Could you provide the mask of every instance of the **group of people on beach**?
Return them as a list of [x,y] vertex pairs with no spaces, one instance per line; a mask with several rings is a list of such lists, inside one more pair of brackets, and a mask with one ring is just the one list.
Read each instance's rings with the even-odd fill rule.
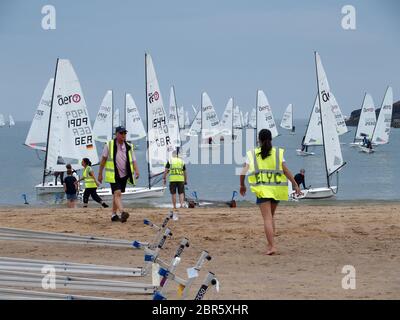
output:
[[[294,177],[286,165],[283,148],[273,147],[271,132],[267,129],[261,129],[258,135],[258,147],[247,151],[245,164],[240,175],[240,195],[245,196],[247,189],[245,183],[245,178],[247,174],[250,189],[257,197],[256,203],[259,207],[263,218],[264,230],[267,241],[267,255],[277,254],[277,250],[274,238],[275,232],[275,214],[279,202],[288,200],[288,181],[291,182],[296,195],[301,195],[300,184],[305,188],[304,175],[304,168]],[[122,196],[128,183],[134,185],[139,176],[139,171],[132,145],[126,141],[127,130],[122,126],[118,126],[115,132],[115,139],[108,141],[104,146],[97,180],[92,168],[90,160],[86,158],[82,159],[83,175],[79,180],[69,164],[67,168],[67,176],[64,180],[64,186],[69,206],[74,208],[80,181],[84,181],[85,189],[83,196],[84,207],[86,207],[90,196],[105,208],[109,207],[96,192],[97,188],[103,181],[103,172],[105,168],[105,182],[110,183],[113,199],[111,221],[117,221],[126,222],[130,214],[123,208]],[[184,189],[187,182],[187,176],[185,163],[179,156],[178,152],[174,151],[171,159],[166,163],[163,181],[165,186],[167,175],[169,175],[170,184],[169,188],[172,196],[173,209],[176,209],[176,192],[178,192],[180,205],[184,207]]]

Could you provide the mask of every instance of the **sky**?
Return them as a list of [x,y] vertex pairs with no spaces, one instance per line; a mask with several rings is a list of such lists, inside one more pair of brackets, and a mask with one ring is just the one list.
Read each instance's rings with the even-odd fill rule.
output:
[[[200,1],[180,0],[160,1],[49,0],[43,1],[1,0],[0,5],[0,113],[11,114],[18,121],[31,121],[48,79],[53,76],[57,57],[70,59],[79,78],[91,118],[95,118],[102,99],[108,89],[114,89],[114,106],[122,108],[125,91],[132,94],[143,117],[145,108],[144,55],[147,51],[153,58],[165,106],[169,100],[169,87],[174,84],[178,104],[187,108],[192,116],[191,105],[199,106],[202,90],[208,93],[220,118],[229,98],[233,96],[236,104],[246,112],[255,106],[257,89],[262,89],[266,93],[276,119],[280,119],[287,105],[294,104],[294,118],[308,118],[316,93],[314,51],[319,51],[332,90],[344,114],[349,115],[351,111],[360,107],[365,91],[372,93],[376,107],[380,105],[387,85],[393,86],[395,101],[400,98],[400,4],[397,0],[295,1],[270,1],[204,0]],[[56,30],[42,29],[42,8],[46,5],[53,5],[56,11]],[[355,7],[356,30],[345,30],[342,26],[342,8],[345,4]]]

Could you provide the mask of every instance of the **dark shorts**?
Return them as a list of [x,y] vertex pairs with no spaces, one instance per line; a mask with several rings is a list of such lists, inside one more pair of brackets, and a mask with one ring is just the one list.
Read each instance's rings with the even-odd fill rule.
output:
[[171,195],[172,194],[176,194],[176,189],[178,190],[178,194],[183,194],[184,192],[184,182],[170,182],[169,187]]
[[127,183],[129,177],[127,176],[122,178],[116,177],[115,178],[115,183],[110,183],[111,188],[112,192],[113,195],[116,190],[120,190],[123,194],[125,191],[125,190]]
[[276,200],[272,198],[257,198],[256,203],[258,205],[259,205],[266,202],[270,201],[272,203],[277,204],[281,201],[277,200]]
[[74,201],[72,200],[77,200],[77,194],[75,193],[73,194],[66,194],[66,195],[67,200]]

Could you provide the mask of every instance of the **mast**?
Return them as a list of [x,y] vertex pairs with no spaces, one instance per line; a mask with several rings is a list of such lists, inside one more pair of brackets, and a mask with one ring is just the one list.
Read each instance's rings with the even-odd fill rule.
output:
[[148,105],[148,101],[147,82],[147,53],[145,53],[145,87],[146,115],[146,120],[147,118],[146,125],[146,129],[147,133],[146,137],[147,149],[147,154],[148,158],[147,159],[148,175],[148,179],[149,189],[151,189],[151,185],[150,166],[150,159],[149,140],[149,124]]
[[258,123],[258,108],[259,110],[258,105],[258,97],[259,89],[257,90],[256,99],[256,118],[255,135],[255,147],[257,147],[257,139]]
[[113,97],[113,90],[111,90],[111,139],[113,139],[113,135],[114,133],[113,134],[114,130],[113,132],[114,124],[114,105],[113,100],[114,102]]
[[[360,113],[359,120],[356,131],[355,130],[354,140],[353,138],[353,143],[357,142],[356,141],[357,133],[358,133],[358,129],[360,124],[360,120],[363,109],[364,104],[366,96],[367,93],[365,92],[361,108]],[[372,137],[371,135],[371,139],[372,141]],[[374,111],[375,113],[375,110]]]
[[329,189],[330,187],[329,176],[328,172],[326,155],[325,148],[325,141],[323,127],[322,114],[320,97],[320,93],[319,82],[317,66],[317,53],[316,51],[314,52],[315,56],[316,75],[317,82],[317,86],[318,94],[317,92],[318,97],[319,107],[321,119],[321,125],[322,135],[323,147],[325,163],[326,175],[327,181],[327,185]]
[[47,135],[47,139],[45,155],[44,168],[43,175],[43,179],[42,184],[44,187],[45,182],[46,172],[47,163],[48,153],[48,148],[50,133],[51,122],[53,106],[54,97],[55,87],[57,76],[57,72],[58,68],[59,58],[57,58],[56,66],[55,71],[55,77],[54,77],[52,93],[50,109],[49,119]]
[[231,125],[231,131],[232,143],[234,140],[234,99],[232,96],[232,101],[231,116],[232,120],[231,118],[232,127]]
[[178,113],[178,109],[176,99],[176,97],[174,85],[173,84],[172,88],[174,95],[175,112],[175,116],[177,120],[177,137],[179,141],[179,147],[178,145],[176,152],[177,150],[177,155],[179,155],[179,150],[181,147],[180,130],[179,117]]

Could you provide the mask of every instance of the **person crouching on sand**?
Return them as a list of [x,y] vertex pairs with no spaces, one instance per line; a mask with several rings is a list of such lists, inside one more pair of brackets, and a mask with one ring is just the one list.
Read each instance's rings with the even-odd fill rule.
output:
[[267,129],[263,129],[259,131],[258,139],[259,147],[248,151],[247,152],[246,162],[240,176],[240,193],[243,197],[246,193],[245,176],[248,172],[248,181],[252,192],[256,195],[257,199],[256,203],[259,207],[264,221],[264,231],[268,242],[266,254],[272,255],[278,252],[274,240],[275,228],[274,215],[277,207],[280,200],[288,201],[288,180],[290,180],[294,188],[297,195],[301,194],[300,189],[295,180],[292,174],[287,167],[284,158],[284,149],[278,148],[272,146],[272,137],[271,132]]
[[97,188],[99,184],[96,180],[94,173],[91,167],[91,163],[89,159],[87,158],[83,158],[81,164],[84,168],[82,176],[84,176],[76,182],[79,186],[79,182],[83,180],[85,184],[85,188],[83,196],[83,203],[84,203],[83,207],[87,207],[89,198],[89,196],[91,196],[93,200],[97,202],[102,205],[103,208],[108,208],[108,206],[100,197],[97,193]]

